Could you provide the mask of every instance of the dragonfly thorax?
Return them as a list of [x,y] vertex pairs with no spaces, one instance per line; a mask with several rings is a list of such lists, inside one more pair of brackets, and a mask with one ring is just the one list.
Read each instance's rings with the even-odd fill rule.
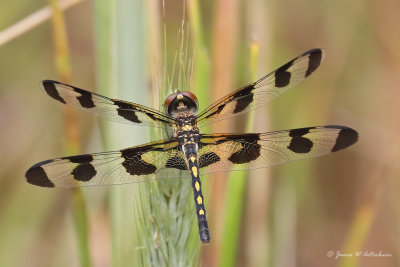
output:
[[200,141],[200,136],[199,131],[196,127],[196,129],[189,131],[181,131],[177,132],[177,136],[176,137],[180,146],[186,146],[190,144],[197,145]]
[[177,122],[175,133],[175,137],[177,138],[180,145],[185,145],[191,143],[198,143],[199,141],[199,128],[197,127],[196,116],[194,115],[183,115],[177,118]]

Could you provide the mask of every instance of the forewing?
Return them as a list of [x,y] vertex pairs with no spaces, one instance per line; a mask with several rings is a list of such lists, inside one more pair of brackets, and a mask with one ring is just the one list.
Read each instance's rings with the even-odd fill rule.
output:
[[239,89],[219,100],[198,115],[198,121],[200,126],[206,125],[210,123],[253,110],[275,99],[292,87],[306,78],[317,69],[325,57],[325,51],[320,49],[312,49],[295,58],[284,65],[253,83]]
[[223,171],[253,169],[262,168],[294,161],[318,156],[341,150],[357,142],[358,138],[358,133],[354,130],[350,128],[342,126],[322,126],[318,127],[313,127],[263,133],[259,134],[254,133],[244,134],[218,134],[202,135],[200,143],[199,158],[199,167],[205,169],[200,172],[202,174]]
[[130,124],[145,125],[158,127],[162,127],[166,124],[172,125],[175,120],[165,114],[153,109],[140,105],[121,100],[113,99],[91,92],[69,85],[60,82],[49,80],[45,80],[41,83],[44,90],[49,96],[58,101],[69,106],[75,107],[110,120]]
[[189,172],[178,172],[187,169],[183,153],[178,150],[178,144],[175,140],[171,139],[146,144],[118,151],[106,152],[59,158],[45,161],[36,164],[29,169],[26,173],[26,178],[29,183],[44,187],[71,187],[88,186],[133,183],[145,181],[161,177],[166,178],[179,177],[183,175],[189,176]]

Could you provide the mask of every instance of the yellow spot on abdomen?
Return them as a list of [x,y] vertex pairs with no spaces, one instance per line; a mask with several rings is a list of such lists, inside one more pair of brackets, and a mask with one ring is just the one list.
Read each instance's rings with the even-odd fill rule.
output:
[[202,205],[202,198],[203,197],[199,196],[198,195],[197,200],[198,205]]
[[204,210],[202,209],[199,210],[199,215],[204,215]]
[[193,155],[191,158],[190,156],[190,160],[194,163],[196,159]]
[[196,181],[195,184],[195,188],[198,193],[200,190],[200,186],[199,182]]
[[197,167],[195,166],[192,167],[192,172],[194,176],[194,177],[198,177]]

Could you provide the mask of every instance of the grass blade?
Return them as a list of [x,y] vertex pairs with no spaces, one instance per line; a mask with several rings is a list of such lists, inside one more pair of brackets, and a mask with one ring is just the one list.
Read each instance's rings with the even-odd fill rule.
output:
[[[68,43],[64,16],[62,10],[60,9],[56,0],[51,0],[50,3],[53,13],[52,21],[53,23],[53,33],[56,57],[56,68],[61,81],[68,83],[70,82],[71,72],[70,60]],[[91,264],[90,260],[87,223],[86,208],[80,189],[73,189],[73,212],[75,228],[77,236],[77,242],[81,266],[90,266]],[[80,150],[80,144],[75,116],[70,110],[65,110],[65,119],[67,136],[66,149],[69,154],[77,154]]]
[[[239,242],[240,232],[243,210],[243,206],[245,202],[245,193],[247,176],[247,172],[232,172],[230,175],[227,186],[226,199],[226,206],[224,219],[223,234],[221,246],[221,253],[219,266],[234,266],[236,261],[237,252],[239,247]],[[250,47],[249,67],[251,71],[251,80],[256,80],[257,74],[259,47],[257,42],[253,41]],[[252,132],[254,121],[254,111],[248,115],[245,132]]]

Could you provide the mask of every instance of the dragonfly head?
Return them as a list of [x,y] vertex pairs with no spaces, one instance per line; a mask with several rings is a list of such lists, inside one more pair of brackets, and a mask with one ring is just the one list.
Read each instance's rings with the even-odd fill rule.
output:
[[169,95],[164,102],[164,106],[167,114],[172,116],[174,113],[185,112],[191,112],[196,113],[198,109],[198,102],[197,98],[193,93],[189,92],[180,92]]

